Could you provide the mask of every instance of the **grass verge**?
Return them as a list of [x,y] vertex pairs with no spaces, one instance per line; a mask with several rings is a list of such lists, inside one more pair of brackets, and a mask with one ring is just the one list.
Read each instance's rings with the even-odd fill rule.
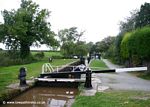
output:
[[95,96],[77,96],[73,105],[71,106],[74,107],[150,107],[150,91],[149,93],[147,92],[128,91],[113,91],[109,92],[101,93],[97,92]]
[[92,60],[90,64],[90,68],[93,70],[103,70],[108,69],[108,68],[102,60],[96,59],[94,60]]
[[147,74],[143,71],[138,71],[136,72],[129,72],[130,74],[141,78],[143,79],[150,80],[150,74]]

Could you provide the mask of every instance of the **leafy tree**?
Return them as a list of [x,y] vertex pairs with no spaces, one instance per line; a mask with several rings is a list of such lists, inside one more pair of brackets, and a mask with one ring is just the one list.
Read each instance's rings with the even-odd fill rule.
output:
[[120,32],[123,33],[129,32],[133,30],[135,30],[135,25],[137,18],[138,14],[138,10],[134,10],[130,12],[131,16],[126,18],[126,20],[124,21],[120,21]]
[[62,45],[61,50],[62,54],[67,57],[72,57],[70,56],[74,55],[75,43],[74,43],[70,41],[71,42],[66,42]]
[[50,23],[45,20],[49,17],[50,12],[48,10],[44,9],[39,10],[39,5],[38,5],[30,0],[21,0],[21,4],[19,9],[15,10],[8,11],[6,10],[2,11],[2,14],[4,19],[4,23],[0,25],[0,41],[1,41],[6,44],[7,48],[10,49],[16,50],[19,49],[21,58],[23,58],[27,57],[30,53],[30,46],[33,45],[38,46],[41,44],[46,44],[49,46],[53,46],[58,45],[58,42],[54,39],[55,33],[51,31],[50,27]]
[[95,47],[93,42],[90,42],[85,45],[87,45],[87,49],[89,53],[94,53],[94,49],[95,51],[94,47]]
[[79,33],[77,30],[77,27],[72,27],[68,29],[63,29],[58,32],[58,35],[62,44],[66,42],[76,42],[80,41],[80,37],[83,35],[84,31]]
[[136,28],[141,27],[139,28],[146,26],[146,25],[150,25],[150,3],[146,3],[143,5],[141,5],[140,12],[139,10],[138,15],[136,19],[136,25],[135,23]]
[[[80,34],[77,30],[77,27],[70,27],[72,28],[60,30],[58,33],[58,36],[60,40],[61,44],[61,52],[66,56],[70,57],[75,54],[79,54],[80,53],[76,51],[81,50],[79,47],[79,43],[78,45],[79,42],[80,44],[80,38],[83,34],[85,32],[80,32]],[[81,48],[83,45],[80,46]],[[83,54],[82,52],[84,51],[80,52]]]
[[97,41],[96,45],[98,46],[99,52],[106,52],[113,43],[114,43],[115,37],[107,36],[109,37],[104,38],[103,40],[98,43]]
[[82,56],[87,55],[88,52],[88,48],[85,42],[81,41],[80,41],[76,43],[75,46],[74,55]]

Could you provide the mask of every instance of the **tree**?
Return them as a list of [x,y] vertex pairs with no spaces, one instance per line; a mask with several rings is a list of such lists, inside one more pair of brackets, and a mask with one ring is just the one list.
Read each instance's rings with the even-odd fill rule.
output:
[[59,37],[62,44],[65,42],[69,42],[68,41],[72,42],[76,42],[80,41],[80,37],[83,35],[84,31],[79,33],[77,30],[77,27],[72,27],[68,29],[63,29],[58,32],[58,37]]
[[97,43],[99,47],[100,52],[106,52],[113,43],[114,43],[115,37],[107,36],[109,37],[104,38],[103,40],[98,43]]
[[30,53],[30,46],[34,44],[35,46],[39,46],[41,44],[46,44],[50,46],[53,46],[58,45],[58,42],[54,39],[55,33],[51,31],[50,27],[50,23],[45,20],[49,17],[50,12],[48,10],[44,9],[39,10],[39,5],[38,5],[30,0],[21,0],[21,4],[19,9],[15,10],[8,11],[6,10],[2,11],[3,19],[4,17],[4,22],[0,27],[0,41],[6,44],[7,48],[10,49],[16,50],[19,49],[21,58],[23,58],[27,57]]
[[58,32],[58,36],[60,40],[61,46],[61,52],[66,56],[72,57],[71,56],[75,54],[76,54],[75,48],[76,49],[78,49],[79,45],[77,44],[80,43],[80,38],[83,34],[85,32],[79,32],[77,31],[77,27],[72,27],[68,29],[63,29]]
[[61,50],[62,54],[66,57],[72,57],[70,56],[74,55],[75,43],[74,43],[70,41],[71,42],[66,42],[62,45]]
[[85,45],[87,45],[87,49],[89,53],[93,53],[95,49],[94,48],[94,43],[92,42],[90,42]]
[[75,45],[74,51],[74,55],[82,56],[87,55],[88,51],[88,48],[85,42],[81,41],[78,41]]
[[141,28],[147,25],[150,25],[150,3],[146,3],[143,5],[141,5],[140,12],[139,10],[138,15],[136,19],[136,25],[135,23],[136,28]]
[[138,10],[134,10],[130,12],[131,16],[126,18],[126,20],[124,21],[120,21],[120,32],[123,33],[129,32],[135,30],[136,26],[135,28],[135,24],[138,16]]

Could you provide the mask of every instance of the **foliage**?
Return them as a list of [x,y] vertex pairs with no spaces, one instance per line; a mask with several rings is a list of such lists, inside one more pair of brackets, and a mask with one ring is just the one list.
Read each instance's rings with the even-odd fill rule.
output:
[[15,10],[8,11],[6,10],[2,11],[2,14],[4,19],[4,23],[0,25],[0,41],[1,41],[6,44],[7,48],[13,50],[21,49],[20,50],[20,55],[22,59],[28,56],[30,52],[30,46],[33,45],[37,46],[44,43],[50,46],[54,46],[57,45],[57,41],[54,38],[55,34],[51,31],[50,27],[50,23],[45,20],[49,17],[50,12],[48,10],[44,9],[40,10],[38,5],[30,0],[22,0],[21,4],[19,9]]
[[77,27],[72,27],[68,29],[63,29],[58,32],[58,35],[63,46],[63,43],[68,42],[76,42],[80,41],[80,37],[83,35],[84,31],[79,33],[77,30]]
[[[141,6],[139,10],[135,10],[131,12],[131,16],[126,18],[126,20],[120,22],[120,32],[116,38],[114,45],[114,51],[111,52],[114,52],[114,58],[111,58],[116,62],[120,64],[126,61],[128,61],[130,65],[131,62],[131,66],[136,66],[144,64],[144,62],[149,62],[149,49],[148,45],[149,37],[149,30],[150,28],[148,27],[150,23],[150,19],[149,15],[150,9],[150,3],[146,3],[142,5]],[[125,36],[129,34],[129,33],[130,31],[130,37]],[[145,66],[149,66],[149,63],[148,65]]]
[[75,45],[73,42],[65,42],[61,48],[61,51],[63,55],[67,57],[71,57],[74,53]]
[[120,47],[121,43],[122,39],[123,39],[123,35],[121,34],[119,34],[116,38],[114,42],[114,56],[112,58],[113,62],[118,63],[116,64],[121,64],[121,54],[120,49],[121,51],[121,45]]
[[77,30],[77,27],[70,27],[72,28],[60,30],[58,33],[58,35],[60,39],[61,45],[62,43],[61,48],[61,50],[62,54],[66,57],[72,57],[73,55],[77,55],[79,56],[88,54],[87,53],[87,47],[85,43],[86,42],[80,41],[80,39],[84,32],[80,32],[80,34]]
[[110,45],[109,49],[105,52],[105,56],[103,57],[111,58],[112,56],[112,59],[115,55],[115,48],[114,43]]
[[113,43],[114,43],[115,37],[107,36],[109,37],[104,38],[101,42],[97,43],[97,46],[99,46],[99,52],[106,52]]
[[126,59],[130,57],[129,48],[128,49],[129,45],[128,42],[131,35],[131,33],[126,33],[123,38],[121,42],[121,54],[124,59]]
[[39,52],[34,55],[37,59],[41,59],[44,58],[45,54],[44,56],[44,52]]
[[141,6],[140,11],[136,14],[138,14],[136,20],[135,27],[137,28],[141,28],[145,26],[150,25],[150,3],[146,3],[142,5]]
[[121,43],[122,56],[125,58],[129,58],[129,54],[136,55],[141,58],[144,59],[150,60],[149,59],[150,53],[150,49],[148,43],[149,45],[150,37],[150,27],[145,27],[143,28],[135,30],[133,33],[128,33],[125,35],[124,36],[124,37]]
[[[58,57],[56,56],[60,57],[64,57],[63,56],[60,51],[41,51],[44,52],[44,56],[45,58],[54,57]],[[38,51],[31,51],[32,55],[34,55],[40,52]]]
[[93,42],[90,42],[86,44],[87,46],[87,50],[89,53],[93,53],[95,49],[93,48],[95,47]]
[[23,59],[19,58],[18,57],[18,52],[10,51],[6,52],[8,51],[3,51],[5,52],[0,52],[0,58],[1,62],[0,60],[0,66],[5,66],[18,65],[31,63],[37,61],[35,59],[31,54],[27,57]]
[[138,15],[138,10],[134,10],[130,12],[131,16],[126,18],[125,21],[120,21],[120,29],[121,33],[124,33],[129,32],[135,29],[136,27],[135,28],[135,23],[137,19]]
[[134,11],[130,12],[131,16],[129,17],[127,17],[125,21],[121,21],[120,24],[120,29],[121,33],[131,32],[132,31],[138,28],[141,28],[145,26],[150,25],[150,15],[149,17],[150,13],[150,3],[145,3],[142,5],[141,6],[139,10],[132,10]]
[[15,51],[16,52],[12,51],[1,51],[0,54],[0,61],[1,59],[0,64],[0,66],[7,66],[18,65],[27,64],[35,62],[38,62],[42,60],[47,60],[48,62],[48,58],[51,57],[54,59],[59,59],[63,58],[63,56],[59,51],[57,52],[48,52],[50,51],[46,52],[41,51],[43,52],[31,52],[31,54],[27,57],[24,59],[18,58],[19,54],[19,52]]
[[112,46],[114,48],[113,46],[115,41],[115,37],[107,36],[109,37],[104,38],[102,41],[94,43],[96,44],[94,45],[92,50],[94,51],[92,52],[99,53],[100,52],[103,56],[104,57],[108,57],[106,58],[114,56],[112,54],[114,50],[113,48],[112,50]]
[[82,56],[87,55],[88,51],[87,46],[85,42],[80,41],[76,43],[75,46],[74,51],[74,55]]
[[138,55],[140,58],[150,60],[150,56],[149,58],[150,54],[150,49],[149,45],[150,37],[150,27],[143,27],[145,28],[138,29],[134,32],[133,32],[129,41],[129,46],[130,44],[129,48],[132,54]]
[[[132,65],[133,66],[138,66],[143,64],[143,66],[145,61],[148,62],[150,61],[150,48],[148,44],[149,44],[150,38],[150,27],[144,27],[140,29],[137,29],[134,31],[130,33],[127,33],[125,34],[121,43],[121,53],[122,57],[124,60],[128,60]],[[147,63],[148,68],[149,70],[149,64]]]

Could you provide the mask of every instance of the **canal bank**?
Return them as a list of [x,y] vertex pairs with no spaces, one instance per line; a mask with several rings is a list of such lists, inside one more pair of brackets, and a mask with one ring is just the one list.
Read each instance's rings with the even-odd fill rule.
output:
[[[28,81],[27,82],[28,85],[23,87],[21,87],[20,88],[19,83],[11,84],[8,86],[7,87],[7,92],[2,94],[0,97],[0,103],[2,104],[13,99],[15,97],[21,94],[26,93],[26,92],[34,87],[35,87],[34,81],[32,80]],[[67,67],[70,66],[74,65],[75,63],[75,65],[79,63],[79,61],[74,61],[76,62],[72,62],[63,66],[60,70],[61,71],[68,69]]]

